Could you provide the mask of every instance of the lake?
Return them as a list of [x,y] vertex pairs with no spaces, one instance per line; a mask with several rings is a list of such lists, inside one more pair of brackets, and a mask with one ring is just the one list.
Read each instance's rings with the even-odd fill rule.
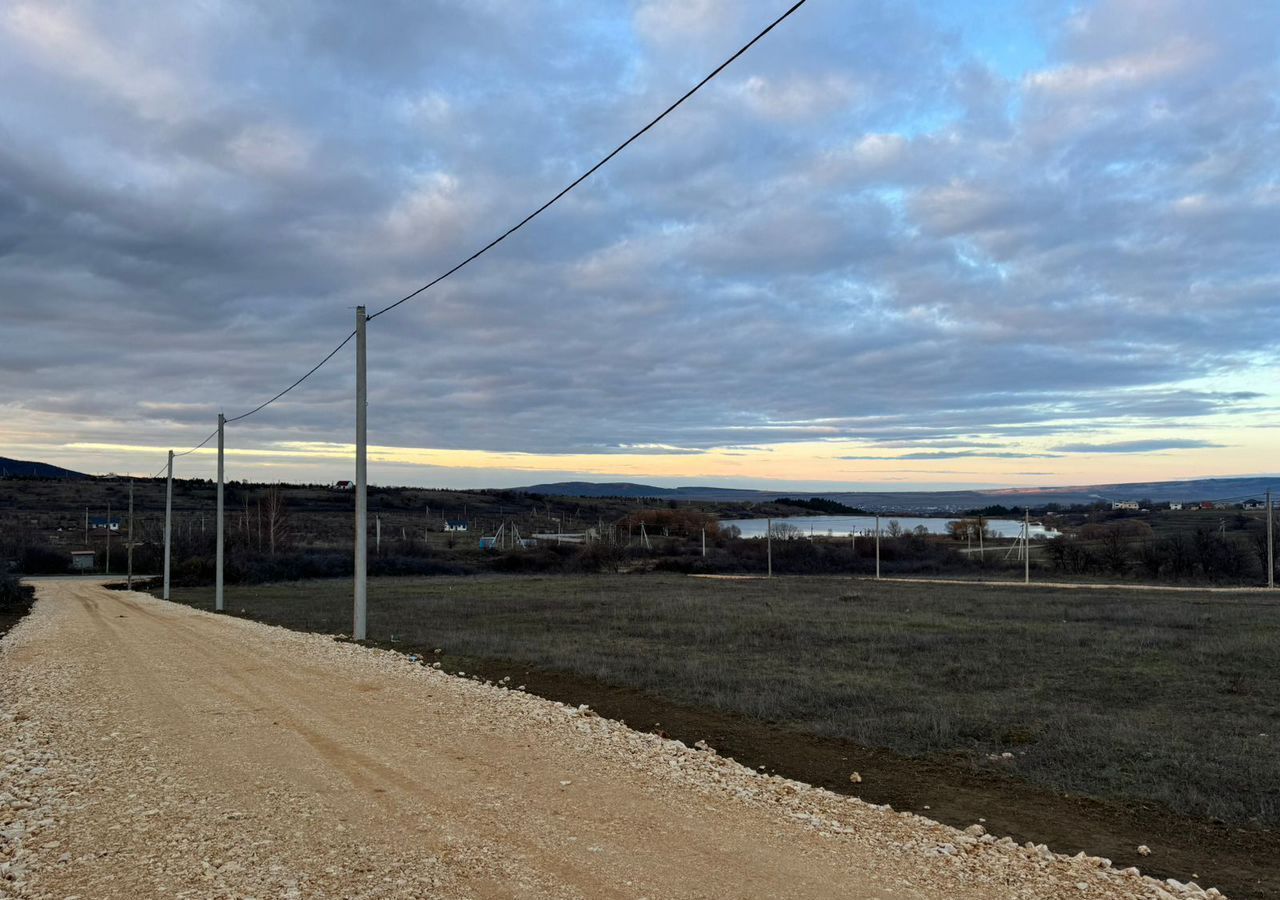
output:
[[[875,516],[793,516],[774,520],[799,528],[803,534],[846,536],[852,534],[873,535],[876,521]],[[904,531],[911,531],[922,524],[931,534],[947,534],[947,524],[961,517],[937,517],[881,516],[881,533],[886,534],[890,520],[897,521]],[[742,537],[763,537],[766,533],[768,520],[763,518],[722,520],[721,526],[735,526],[740,529]],[[986,520],[987,529],[1000,537],[1013,538],[1021,536],[1022,520],[993,518]],[[1032,522],[1030,532],[1032,539],[1055,536],[1058,532]]]

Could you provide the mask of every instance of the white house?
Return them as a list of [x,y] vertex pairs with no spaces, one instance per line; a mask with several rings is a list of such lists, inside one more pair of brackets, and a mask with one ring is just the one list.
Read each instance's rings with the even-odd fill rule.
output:
[[1112,510],[1138,510],[1139,506],[1137,501],[1113,501],[1111,506]]
[[1174,501],[1169,503],[1169,509],[1172,511],[1179,511],[1183,509],[1183,503]]
[[468,531],[468,524],[466,520],[446,520],[444,530],[448,532],[464,532]]

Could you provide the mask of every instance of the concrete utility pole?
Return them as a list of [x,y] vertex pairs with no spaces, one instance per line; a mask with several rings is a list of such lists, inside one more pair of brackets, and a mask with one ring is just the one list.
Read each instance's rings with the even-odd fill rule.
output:
[[127,547],[127,574],[126,587],[128,591],[132,591],[133,556],[134,538],[134,485],[132,479],[130,479],[129,488],[129,520],[127,538],[128,542]]
[[381,534],[381,526],[380,515],[375,517],[375,555],[380,556]]
[[109,499],[107,505],[106,530],[106,550],[105,557],[104,574],[110,575],[111,537],[111,504]]
[[367,449],[366,308],[359,305],[356,309],[356,452],[354,593],[353,627],[352,638],[356,640],[365,640],[367,635]]
[[1267,502],[1267,536],[1268,558],[1268,587],[1274,589],[1275,585],[1274,570],[1274,549],[1273,526],[1273,511],[1271,491],[1269,489],[1266,494]]
[[706,530],[704,526],[701,533],[702,553],[702,557],[706,557]]
[[174,453],[171,449],[168,453],[166,499],[164,534],[163,590],[163,600],[170,600],[171,548],[171,533],[173,482],[173,467]]
[[90,529],[89,518],[89,508],[86,507],[85,512],[85,524],[84,528],[85,534],[84,543],[86,548],[90,548],[89,527]]
[[881,576],[880,551],[880,516],[878,513],[875,518],[876,519],[875,532],[875,545],[876,567],[876,579],[879,580]]
[[[215,611],[224,611],[224,437],[225,417],[223,413],[219,413],[217,431],[218,438],[217,449],[216,528]],[[203,515],[202,517],[202,533],[203,531]]]
[[1029,508],[1024,508],[1024,583],[1029,583]]
[[772,578],[772,529],[771,518],[767,518],[767,550],[768,572],[768,577]]

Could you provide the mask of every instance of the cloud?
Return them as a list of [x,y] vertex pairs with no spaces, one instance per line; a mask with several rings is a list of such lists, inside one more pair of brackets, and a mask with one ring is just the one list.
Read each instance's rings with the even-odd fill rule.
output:
[[1053,450],[1063,453],[1116,453],[1125,454],[1158,452],[1171,450],[1190,449],[1217,448],[1225,445],[1204,440],[1190,439],[1164,438],[1166,439],[1139,439],[1106,443],[1093,443],[1081,442],[1058,445]]

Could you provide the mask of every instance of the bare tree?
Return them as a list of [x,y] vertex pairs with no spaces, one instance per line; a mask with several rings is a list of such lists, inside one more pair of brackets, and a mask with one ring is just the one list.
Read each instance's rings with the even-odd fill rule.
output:
[[768,532],[774,540],[789,540],[798,539],[802,534],[801,529],[794,525],[784,522],[773,522]]
[[260,501],[260,509],[265,513],[267,535],[269,540],[270,554],[275,557],[278,548],[282,549],[287,542],[288,514],[283,492],[277,487],[272,486],[266,493],[263,501]]

